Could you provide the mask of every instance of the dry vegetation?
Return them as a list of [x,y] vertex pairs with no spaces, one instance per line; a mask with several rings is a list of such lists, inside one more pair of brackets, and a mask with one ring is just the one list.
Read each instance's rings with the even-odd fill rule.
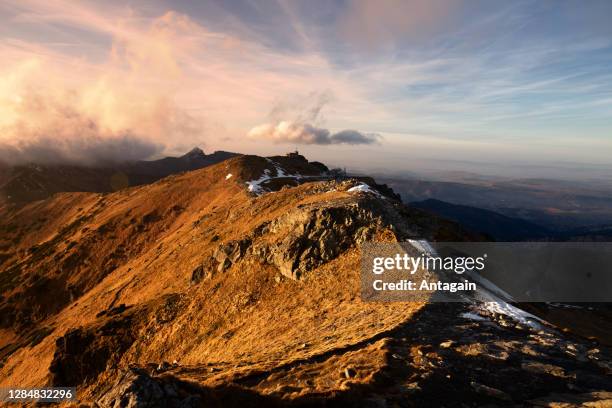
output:
[[[257,179],[271,163],[262,158],[244,155],[201,170],[165,178],[157,183],[108,194],[72,193],[59,195],[6,214],[0,222],[1,273],[0,386],[78,385],[82,402],[109,401],[108,391],[132,368],[180,390],[179,394],[194,392],[217,406],[250,404],[320,403],[321,399],[357,397],[393,385],[395,392],[410,392],[408,379],[419,373],[415,368],[408,374],[405,361],[413,358],[424,365],[419,346],[396,346],[408,336],[406,326],[426,305],[418,303],[365,303],[359,297],[359,241],[365,239],[392,241],[412,236],[456,239],[467,236],[458,226],[406,208],[391,200],[346,192],[351,182],[315,181],[257,197],[246,192],[245,181]],[[388,375],[398,372],[397,380],[389,382]],[[310,171],[301,164],[293,170]]]
[[[285,277],[273,266],[261,263],[256,257],[245,257],[222,273],[212,273],[198,285],[191,282],[192,271],[205,261],[220,244],[246,236],[260,225],[279,218],[298,207],[336,200],[344,205],[362,199],[345,192],[321,192],[330,186],[322,182],[308,184],[256,198],[245,190],[243,181],[258,178],[267,164],[264,159],[246,156],[194,172],[170,177],[152,185],[130,189],[111,194],[59,194],[49,200],[32,204],[9,215],[2,224],[4,246],[9,249],[2,264],[3,275],[13,273],[14,277],[4,281],[2,346],[17,344],[24,346],[4,357],[0,384],[40,385],[47,382],[57,338],[72,329],[98,324],[100,313],[122,304],[129,306],[146,304],[173,293],[173,302],[145,315],[132,344],[116,366],[177,360],[182,366],[201,365],[224,368],[205,380],[212,383],[243,373],[266,370],[356,344],[394,327],[407,318],[419,305],[379,305],[362,303],[359,298],[359,255],[355,248],[314,270],[298,282]],[[41,327],[49,328],[46,336],[33,346],[25,345],[21,333]],[[337,367],[330,376],[336,377],[343,367]],[[170,310],[166,318],[160,317],[165,307]],[[339,379],[330,382],[325,384],[333,388]],[[359,374],[365,381],[371,374]],[[235,176],[226,181],[228,172]]]

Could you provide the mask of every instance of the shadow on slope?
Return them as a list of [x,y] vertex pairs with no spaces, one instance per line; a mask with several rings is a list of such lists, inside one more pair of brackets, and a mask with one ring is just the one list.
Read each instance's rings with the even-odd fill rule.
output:
[[[161,373],[134,368],[99,400],[102,406],[109,406],[120,401],[154,401],[161,405],[244,407],[253,406],[398,406],[402,407],[486,405],[497,406],[530,406],[547,402],[566,403],[577,401],[605,404],[612,402],[612,381],[609,377],[610,350],[595,344],[564,337],[551,329],[534,330],[497,315],[493,320],[471,320],[459,316],[468,310],[467,304],[431,304],[425,306],[410,319],[396,327],[355,344],[296,361],[269,370],[236,377],[228,382],[214,386],[202,386],[193,381],[198,368],[177,368]],[[357,377],[354,369],[342,359],[351,353],[366,349],[377,343],[382,344],[385,362],[365,381]],[[307,387],[309,367],[324,371],[327,364],[335,371],[343,384],[337,390],[318,392]]]

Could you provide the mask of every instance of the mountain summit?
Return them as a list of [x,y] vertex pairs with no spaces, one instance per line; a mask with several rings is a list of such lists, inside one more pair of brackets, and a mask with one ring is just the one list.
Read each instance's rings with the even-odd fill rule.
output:
[[200,148],[198,147],[194,147],[194,148],[184,155],[181,157],[186,158],[195,158],[204,157],[205,155],[204,151]]
[[[194,148],[185,154],[179,157],[179,159],[187,163],[190,163],[193,167],[194,163],[195,165],[207,162],[210,164],[208,157],[203,150],[198,147],[194,147]],[[230,156],[223,158],[229,158]]]
[[194,171],[171,175],[156,182],[111,193],[61,193],[47,199],[5,211],[0,221],[0,386],[77,386],[79,400],[88,406],[111,407],[169,406],[180,407],[217,406],[411,406],[454,405],[468,397],[480,405],[545,404],[580,398],[585,401],[609,400],[609,350],[604,346],[565,334],[509,304],[364,303],[360,297],[360,245],[367,241],[479,240],[456,224],[402,204],[391,190],[369,178],[352,178],[296,154],[270,157],[240,155]]

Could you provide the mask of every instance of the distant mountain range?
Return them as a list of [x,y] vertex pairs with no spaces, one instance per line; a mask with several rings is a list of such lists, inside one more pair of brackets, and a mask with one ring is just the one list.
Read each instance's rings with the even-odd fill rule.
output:
[[551,235],[551,231],[546,228],[522,219],[510,217],[488,210],[469,206],[453,204],[434,199],[426,199],[428,200],[410,203],[410,206],[422,209],[448,219],[459,223],[466,228],[473,231],[487,234],[497,241],[513,241],[531,239],[542,239]]
[[389,185],[396,193],[400,194],[404,202],[413,202],[434,199],[454,204],[486,209],[508,217],[521,219],[554,231],[566,231],[578,228],[612,224],[612,188],[598,181],[574,181],[531,179],[505,179],[468,177],[463,182],[451,181],[432,181],[403,177],[377,177],[378,181]]
[[612,241],[612,226],[608,225],[573,228],[562,230],[552,230],[544,226],[516,217],[511,217],[489,210],[470,206],[454,204],[434,199],[422,200],[408,204],[412,207],[418,208],[447,219],[456,222],[472,232],[485,234],[497,242],[510,241],[547,240],[554,241]]
[[207,155],[200,148],[195,148],[185,155],[178,157],[169,157],[152,161],[140,161],[96,166],[68,165],[61,164],[51,165],[30,164],[15,166],[0,166],[0,204],[22,204],[47,198],[58,192],[111,192],[130,186],[148,184],[173,174],[199,169],[222,161],[238,155],[237,153],[218,151]]

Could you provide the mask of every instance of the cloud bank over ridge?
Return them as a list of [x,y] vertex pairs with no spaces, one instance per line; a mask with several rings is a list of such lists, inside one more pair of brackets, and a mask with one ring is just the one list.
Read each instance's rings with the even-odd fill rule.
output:
[[73,66],[74,71],[66,74],[65,68],[47,55],[33,54],[0,70],[0,162],[15,164],[30,162],[95,164],[101,162],[122,162],[149,158],[164,151],[165,147],[178,141],[188,145],[202,134],[202,124],[174,102],[175,88],[182,75],[170,45],[183,28],[179,15],[167,14],[154,21],[142,36],[127,35],[114,37],[112,49],[102,67]]

